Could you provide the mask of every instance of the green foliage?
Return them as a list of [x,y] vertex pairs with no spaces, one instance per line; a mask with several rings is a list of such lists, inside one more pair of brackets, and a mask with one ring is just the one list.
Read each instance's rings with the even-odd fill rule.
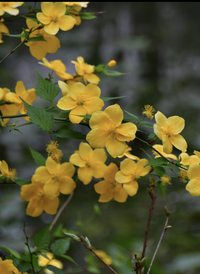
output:
[[29,144],[29,148],[32,156],[35,162],[41,166],[45,166],[46,160],[40,153],[34,150],[30,147],[30,146]]
[[66,239],[61,239],[57,240],[52,244],[50,248],[53,254],[57,256],[59,256],[64,255],[69,248],[70,244],[70,238]]
[[61,130],[53,131],[53,133],[54,135],[61,138],[72,139],[84,140],[86,139],[86,135],[81,133],[81,132],[76,131],[69,129],[59,129]]
[[114,100],[126,97],[127,96],[120,96],[116,97],[102,97],[100,98],[104,101],[107,101]]
[[38,248],[36,249],[40,249],[46,247],[48,244],[49,246],[50,241],[50,237],[49,226],[46,227],[38,232],[35,236],[34,239],[34,245]]
[[79,16],[83,19],[87,19],[88,20],[96,18],[97,17],[92,14],[88,12],[83,11],[85,12],[79,13]]
[[60,269],[52,265],[49,265],[44,268],[47,269],[51,271],[56,274],[64,274],[64,272]]

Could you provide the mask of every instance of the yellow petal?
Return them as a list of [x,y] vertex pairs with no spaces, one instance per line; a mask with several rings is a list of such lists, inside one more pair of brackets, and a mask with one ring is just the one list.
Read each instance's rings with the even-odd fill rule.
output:
[[106,108],[104,111],[110,118],[112,121],[116,126],[117,128],[120,125],[124,117],[123,112],[121,108],[118,104],[114,104],[116,105],[112,105]]
[[73,28],[76,22],[76,21],[73,17],[68,15],[65,15],[61,17],[58,20],[59,28],[64,31],[67,31]]
[[101,92],[100,88],[95,84],[91,83],[87,85],[84,89],[84,91],[83,91],[86,97],[87,98],[96,97],[100,97],[101,93]]
[[126,201],[128,196],[128,195],[122,185],[119,185],[121,186],[116,188],[115,186],[114,196],[113,194],[115,200],[118,202],[121,202],[122,203]]
[[40,166],[42,167],[38,167],[35,172],[35,173],[32,178],[34,178],[32,179],[38,182],[40,182],[44,184],[48,181],[51,180],[52,176],[48,171],[46,167],[44,166]]
[[145,166],[148,164],[148,160],[146,159],[143,159],[139,160],[136,164],[136,177],[134,178],[139,178],[139,177],[147,175],[151,169],[151,166]]
[[49,34],[52,35],[56,35],[59,30],[59,26],[58,23],[52,22],[52,20],[49,24],[44,26],[44,30]]
[[105,180],[101,181],[100,182],[95,184],[94,187],[95,191],[99,194],[101,194],[107,192],[108,188],[109,182]]
[[93,175],[93,170],[90,168],[86,166],[84,167],[80,167],[78,170],[78,176],[79,180],[83,182],[86,185],[90,183],[92,179]]
[[167,136],[165,134],[163,137],[163,151],[168,154],[170,154],[172,152],[173,148],[172,144],[170,140],[172,139]]
[[59,170],[59,174],[57,175],[62,176],[67,176],[71,177],[73,176],[75,172],[75,168],[72,163],[66,162],[61,164]]
[[107,114],[105,112],[101,111],[98,111],[94,113],[93,114],[90,119],[89,122],[89,124],[92,129],[97,128],[101,128],[105,130],[110,128],[111,124],[111,120]]
[[200,179],[200,165],[198,164],[194,164],[190,165],[190,166],[188,170],[188,176],[190,180],[194,179],[194,178],[198,179],[196,178]]
[[159,127],[163,127],[167,125],[167,119],[165,115],[159,111],[155,114],[155,120],[157,124]]
[[38,196],[37,195],[38,188],[37,185],[29,184],[28,185],[24,185],[21,187],[21,191],[20,195],[21,199],[25,201],[30,201],[34,196]]
[[36,14],[37,19],[43,24],[45,24],[45,25],[50,23],[51,22],[51,18],[46,16],[41,12],[40,12]]
[[106,168],[106,165],[100,162],[98,162],[94,163],[92,166],[91,164],[91,168],[93,171],[93,176],[96,178],[102,178],[104,176],[104,172]]
[[90,158],[90,156],[93,150],[92,149],[89,144],[82,142],[81,142],[79,146],[79,152],[80,156],[84,161],[88,161]]
[[123,186],[128,195],[133,196],[136,194],[139,187],[137,181],[133,180],[129,183],[127,183],[123,184]]
[[69,115],[69,119],[72,123],[77,124],[81,122],[81,121],[85,118],[80,116],[85,115],[87,114],[85,108],[83,106],[79,105],[80,106],[77,106],[73,109],[71,110]]
[[115,158],[124,153],[124,152],[126,148],[126,143],[124,142],[120,142],[115,138],[111,136],[109,136],[106,141],[106,148],[108,152],[111,156]]
[[76,187],[76,184],[72,178],[67,176],[65,176],[61,178],[60,183],[60,187],[59,189],[62,194],[66,194],[67,195],[72,193]]
[[110,182],[115,181],[115,176],[119,169],[118,168],[116,164],[112,163],[110,163],[109,166],[107,166],[105,170],[104,175],[105,180],[110,181]]
[[127,183],[131,181],[132,177],[131,175],[125,175],[121,172],[123,171],[118,171],[115,176],[115,180],[120,183]]
[[104,163],[106,161],[107,157],[106,153],[104,149],[96,149],[93,151],[92,152],[90,156],[91,161],[95,163],[96,162],[100,162]]
[[41,215],[43,212],[43,201],[40,199],[36,197],[36,198],[31,199],[31,200],[28,205],[26,210],[26,214],[33,217],[37,217]]
[[51,16],[52,11],[54,8],[54,3],[52,2],[41,2],[41,9],[45,16]]
[[83,167],[87,164],[86,163],[80,156],[79,152],[72,154],[70,157],[69,161],[73,164],[79,167]]
[[101,202],[105,203],[106,202],[110,201],[113,197],[113,193],[111,192],[106,192],[102,193],[98,201]]
[[200,180],[198,179],[192,179],[186,186],[186,190],[190,192],[189,193],[193,196],[200,196]]
[[52,12],[53,14],[53,16],[57,17],[61,17],[65,14],[66,10],[66,5],[64,3],[60,2],[55,2],[53,6]]
[[154,132],[161,141],[163,137],[163,132],[161,128],[158,124],[154,124],[153,126]]
[[135,139],[135,134],[137,130],[137,128],[135,124],[131,123],[126,123],[122,124],[118,127],[116,131],[119,135],[118,134],[116,138],[120,141],[126,141],[128,142],[134,139]]
[[171,142],[175,147],[183,152],[185,152],[187,149],[187,143],[185,139],[179,134],[175,135],[174,135],[170,137],[170,140]]
[[85,88],[85,87],[82,83],[78,82],[77,83],[71,84],[69,87],[69,93],[72,99],[73,98],[75,100],[79,99],[79,98],[82,94]]
[[58,197],[53,198],[55,199],[50,199],[47,197],[45,197],[44,200],[44,205],[43,207],[45,208],[43,208],[46,213],[51,214],[53,215],[57,213],[58,205],[59,207],[59,202],[60,202]]
[[99,111],[103,108],[104,104],[103,100],[99,98],[88,98],[84,103],[84,108],[86,109],[86,113],[89,115],[93,114],[94,112]]
[[67,95],[63,97],[60,99],[59,100],[57,104],[58,108],[62,109],[63,110],[69,110],[73,109],[77,106],[77,102],[73,99],[67,94]]
[[53,199],[58,196],[59,196],[60,193],[59,188],[59,184],[56,180],[52,180],[52,181],[46,183],[43,188],[44,193],[49,199]]
[[167,119],[168,125],[172,127],[172,133],[174,134],[178,134],[184,129],[185,125],[185,120],[182,118],[178,116],[172,116]]
[[88,74],[86,75],[85,76],[86,80],[91,83],[98,84],[100,81],[100,79],[97,75],[93,74]]
[[93,148],[104,148],[105,146],[106,141],[108,136],[107,132],[103,129],[94,128],[94,129],[89,132],[86,137],[86,139]]
[[120,164],[120,168],[121,172],[125,175],[129,175],[128,176],[134,173],[135,172],[137,167],[136,168],[136,163],[132,160],[127,158],[122,162]]

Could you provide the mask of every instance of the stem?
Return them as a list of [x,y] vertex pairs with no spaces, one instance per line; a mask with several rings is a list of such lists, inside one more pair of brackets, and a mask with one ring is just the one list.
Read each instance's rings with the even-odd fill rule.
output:
[[167,227],[169,219],[170,214],[168,213],[167,212],[167,216],[165,224],[160,238],[157,246],[152,259],[148,270],[147,273],[148,274],[149,274],[155,258],[159,248],[164,235],[167,229]]
[[151,196],[152,201],[150,209],[149,214],[147,225],[145,233],[145,236],[143,248],[141,260],[142,259],[144,258],[147,245],[147,241],[149,230],[151,220],[152,214],[153,211],[156,198],[154,190],[155,185],[154,187],[153,185],[151,192],[149,192],[150,198]]
[[102,260],[95,252],[92,248],[91,246],[89,250],[102,262],[114,273],[117,274],[119,274],[113,270],[107,263],[104,263],[106,262]]
[[24,226],[23,230],[26,238],[26,243],[25,244],[27,245],[30,255],[30,261],[32,268],[33,273],[35,274],[35,272],[33,264],[32,255],[29,245],[28,241],[28,237],[25,230],[25,219],[24,221]]
[[1,119],[10,118],[16,118],[28,116],[27,114],[21,114],[17,115],[5,116],[0,116]]
[[20,47],[24,42],[23,41],[19,44],[9,53],[0,61],[0,64],[13,53],[14,53],[16,49]]
[[52,222],[51,227],[50,225],[49,231],[51,231],[59,217],[64,209],[68,204],[73,196],[74,192],[72,192],[68,198],[59,210],[56,215],[53,221]]

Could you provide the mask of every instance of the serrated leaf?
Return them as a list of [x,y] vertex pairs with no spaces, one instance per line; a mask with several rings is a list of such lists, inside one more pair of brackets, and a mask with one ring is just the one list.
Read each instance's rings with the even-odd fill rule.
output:
[[88,20],[96,18],[97,17],[92,14],[88,12],[82,12],[84,13],[79,13],[79,16],[83,19],[87,19]]
[[141,121],[143,122],[139,122],[138,125],[139,126],[143,126],[151,128],[153,128],[153,123],[149,122],[147,122]]
[[17,252],[11,249],[10,249],[0,246],[0,250],[1,249],[6,252],[13,255],[14,257],[19,258],[20,258],[20,254]]
[[55,274],[64,274],[64,272],[60,269],[52,265],[49,265],[44,268],[47,269],[51,271]]
[[61,255],[62,258],[66,259],[71,262],[75,264],[77,266],[78,266],[76,262],[69,256],[65,255]]
[[165,173],[166,175],[166,172],[164,168],[160,166],[154,166],[154,169],[158,176],[162,177]]
[[29,256],[29,261],[24,261],[20,259],[16,258],[12,258],[13,262],[13,263],[17,268],[20,272],[24,272],[27,271],[32,268],[30,261],[29,263],[30,259],[30,253]]
[[100,99],[104,100],[102,101],[107,101],[111,100],[118,99],[126,97],[127,96],[120,96],[116,97],[101,97]]
[[119,76],[124,75],[129,73],[123,73],[116,71],[104,70],[103,73],[108,76]]
[[162,196],[162,195],[165,196],[166,192],[166,184],[163,184],[160,180],[157,184],[157,190],[158,194]]
[[57,240],[52,244],[50,248],[54,255],[59,256],[63,255],[69,248],[70,244],[70,238],[66,239],[61,239]]
[[16,179],[15,182],[17,184],[21,186],[28,184],[30,184],[30,181],[28,181],[18,178],[20,179]]
[[123,111],[125,112],[136,120],[138,121],[138,117],[131,113],[125,110]]
[[159,166],[168,166],[168,162],[170,162],[168,160],[162,157],[157,157],[159,158],[151,159],[149,160],[147,165],[154,166],[152,167]]
[[51,129],[54,125],[54,119],[52,114],[47,112],[44,110],[40,108],[38,108],[31,106],[25,102],[22,98],[20,98],[23,102],[26,108],[28,116],[30,117],[30,121],[38,126],[42,129],[46,131],[50,132]]
[[81,132],[74,131],[70,129],[59,129],[61,130],[54,131],[53,134],[58,137],[63,138],[76,139],[80,140],[84,140],[86,139],[86,135],[81,133]]
[[43,229],[36,234],[34,238],[34,244],[38,249],[41,248],[42,248],[49,244],[50,240],[50,236],[49,227],[48,225],[47,227]]
[[32,156],[35,162],[41,166],[45,166],[46,160],[40,153],[34,150],[30,147],[30,146],[29,144],[29,148]]
[[38,82],[36,86],[36,95],[43,99],[47,100],[51,102],[53,101],[55,97],[59,94],[60,91],[58,87],[53,84],[53,83],[46,79],[44,79],[36,70],[36,72],[38,75]]

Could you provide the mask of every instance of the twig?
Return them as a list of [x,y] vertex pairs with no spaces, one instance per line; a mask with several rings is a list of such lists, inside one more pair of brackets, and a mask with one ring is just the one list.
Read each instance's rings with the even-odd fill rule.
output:
[[70,201],[73,196],[74,192],[72,192],[68,198],[59,210],[56,215],[53,221],[52,222],[51,227],[50,225],[49,231],[51,231],[59,217],[64,209]]
[[147,245],[147,241],[149,230],[151,220],[152,214],[153,211],[156,198],[154,190],[155,185],[154,187],[153,185],[151,192],[149,192],[150,198],[151,196],[152,201],[150,209],[149,214],[147,225],[145,233],[145,236],[143,248],[142,255],[141,259],[145,258],[144,257]]
[[25,244],[27,245],[30,255],[30,261],[32,268],[33,273],[35,274],[34,265],[33,267],[32,253],[30,249],[28,241],[28,237],[25,230],[25,219],[24,221],[24,226],[23,230],[26,238],[26,243]]
[[92,247],[91,246],[89,250],[96,256],[96,257],[110,269],[113,273],[117,274],[119,273],[115,272],[115,270],[114,270],[104,261],[96,254]]
[[172,228],[167,226],[168,225],[169,217],[170,215],[168,211],[166,214],[167,216],[165,224],[160,238],[157,246],[151,261],[149,268],[147,272],[147,274],[149,274],[155,258],[159,248],[162,240],[165,233],[168,228]]

